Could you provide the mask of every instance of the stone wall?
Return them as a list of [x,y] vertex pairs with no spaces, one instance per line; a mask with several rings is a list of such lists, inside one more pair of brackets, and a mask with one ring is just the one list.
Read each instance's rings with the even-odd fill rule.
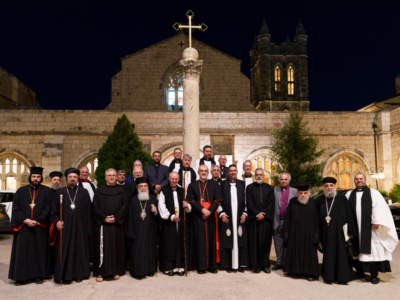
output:
[[[181,33],[121,59],[122,69],[112,79],[112,102],[107,108],[111,110],[117,110],[164,111],[168,110],[165,92],[165,88],[170,72],[179,66],[179,61],[182,57],[182,52],[188,45],[188,35]],[[199,41],[194,39],[192,46],[198,50],[200,60],[204,61],[200,87],[200,111],[254,111],[254,107],[250,103],[250,80],[240,71],[241,61]]]
[[1,67],[0,68],[0,109],[10,109],[18,107],[22,107],[37,106],[35,99],[37,93],[28,87],[17,78]]
[[[117,120],[124,112],[118,111],[86,111],[0,110],[0,156],[11,151],[18,151],[26,161],[45,167],[45,175],[54,170],[63,170],[72,166],[76,167],[86,158],[95,154],[112,131]],[[375,165],[374,139],[372,123],[377,114],[378,132],[377,148],[378,152],[378,165],[385,168],[385,179],[379,184],[385,189],[390,188],[394,182],[399,181],[398,170],[400,147],[400,108],[391,112],[371,113],[339,112],[303,112],[304,119],[309,122],[308,126],[313,134],[317,135],[320,140],[319,148],[326,150],[320,161],[327,162],[338,154],[348,153],[358,157],[367,171]],[[200,148],[207,144],[214,147],[214,154],[218,155],[222,154],[233,155],[233,163],[237,163],[240,171],[244,160],[254,158],[257,154],[269,152],[273,141],[271,134],[272,129],[281,127],[289,113],[245,113],[213,113],[201,112],[200,117]],[[172,148],[182,145],[182,114],[171,112],[131,112],[125,113],[130,120],[148,152],[158,150],[165,153]]]

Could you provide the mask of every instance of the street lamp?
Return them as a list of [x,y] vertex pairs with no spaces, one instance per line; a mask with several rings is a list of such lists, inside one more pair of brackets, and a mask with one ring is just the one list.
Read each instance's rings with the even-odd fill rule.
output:
[[381,166],[377,168],[371,167],[371,174],[370,174],[373,179],[376,179],[377,184],[377,188],[379,191],[379,179],[384,179],[385,177],[384,170],[385,169]]

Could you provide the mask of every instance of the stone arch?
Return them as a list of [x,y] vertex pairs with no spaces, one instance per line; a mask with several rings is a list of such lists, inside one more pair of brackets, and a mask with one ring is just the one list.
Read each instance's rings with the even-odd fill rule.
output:
[[77,168],[86,160],[92,156],[97,155],[99,150],[100,149],[90,149],[92,150],[88,150],[79,155],[77,159],[72,163],[71,167]]
[[323,177],[329,176],[334,177],[338,180],[337,184],[337,188],[345,189],[349,189],[354,188],[354,184],[353,179],[354,175],[360,172],[364,173],[368,183],[370,179],[370,172],[371,164],[362,152],[356,149],[346,148],[342,148],[333,152],[326,158],[325,163],[323,167],[322,174]]
[[0,157],[7,154],[11,154],[17,156],[18,156],[24,160],[28,163],[30,167],[32,167],[36,166],[36,165],[33,160],[29,156],[22,152],[16,149],[10,148],[2,148],[4,149],[0,149]]
[[27,155],[20,151],[16,149],[9,148],[5,148],[0,150],[0,189],[17,189],[28,184],[28,178],[30,174],[30,168],[36,165],[31,158]]
[[[161,164],[169,166],[170,163],[173,159],[173,153],[175,148],[180,148],[183,152],[183,145],[181,144],[177,144],[173,146],[166,149],[162,152],[162,155]],[[200,156],[200,157],[202,156],[202,152],[199,148]],[[194,165],[194,161],[192,161],[192,165]]]

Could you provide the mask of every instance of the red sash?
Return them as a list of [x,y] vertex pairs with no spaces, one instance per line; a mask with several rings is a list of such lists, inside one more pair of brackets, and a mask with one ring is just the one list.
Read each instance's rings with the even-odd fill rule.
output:
[[[219,240],[218,223],[218,215],[215,211],[216,228],[216,262],[218,263],[220,262],[219,247]],[[199,202],[204,208],[208,209],[211,205],[213,203],[207,202]]]

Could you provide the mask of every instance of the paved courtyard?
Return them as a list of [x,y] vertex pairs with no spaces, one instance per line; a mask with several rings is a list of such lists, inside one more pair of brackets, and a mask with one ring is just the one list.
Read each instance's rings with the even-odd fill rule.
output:
[[[392,265],[392,273],[380,274],[381,281],[377,286],[363,280],[359,280],[345,285],[325,284],[320,277],[319,281],[309,282],[302,278],[296,279],[285,276],[281,270],[267,274],[263,273],[257,274],[247,271],[243,274],[239,273],[228,273],[221,271],[217,274],[211,274],[199,275],[195,272],[190,272],[186,278],[177,276],[171,277],[158,273],[158,277],[148,278],[141,280],[134,279],[128,274],[115,281],[105,281],[98,284],[93,277],[78,284],[74,282],[67,285],[60,286],[51,280],[46,280],[41,286],[32,283],[17,287],[8,279],[8,272],[12,241],[13,235],[0,235],[0,299],[66,299],[163,299],[296,299],[363,299],[400,299],[400,246],[395,250]],[[271,250],[271,262],[275,263],[275,252]]]

